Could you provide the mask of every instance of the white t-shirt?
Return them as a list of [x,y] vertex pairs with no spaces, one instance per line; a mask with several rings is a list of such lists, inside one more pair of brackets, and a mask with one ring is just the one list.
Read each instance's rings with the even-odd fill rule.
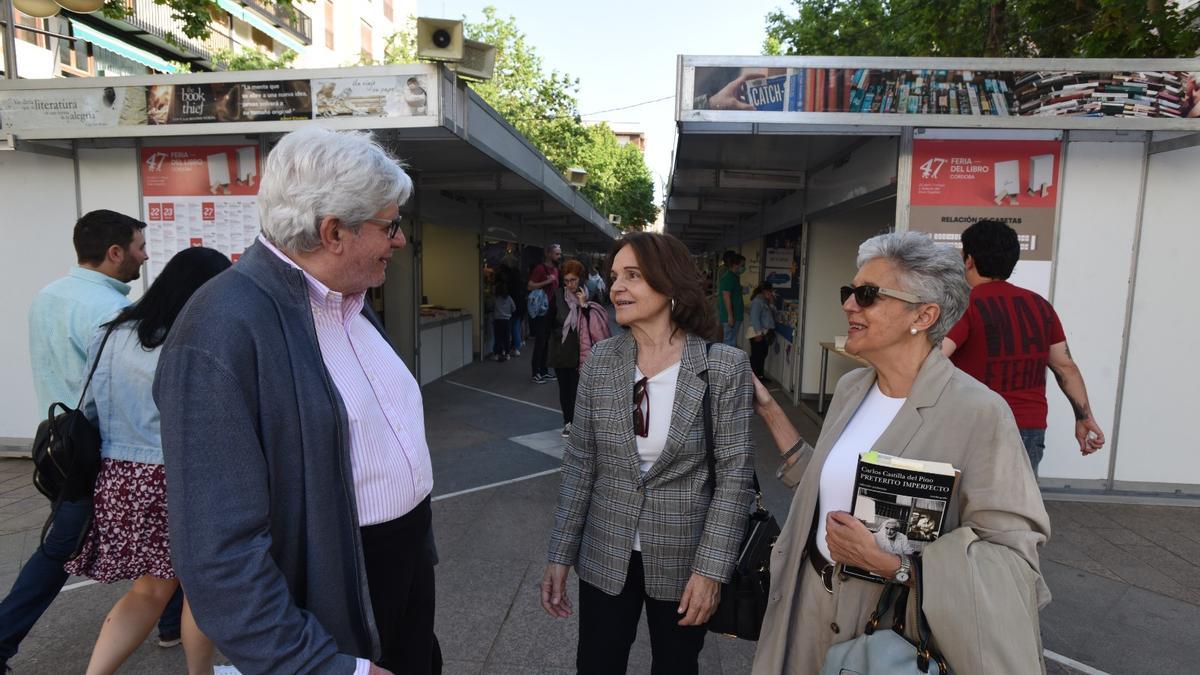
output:
[[826,541],[826,518],[830,511],[850,511],[859,454],[869,451],[890,424],[907,398],[890,398],[883,394],[875,383],[832,448],[822,468],[818,506],[819,512],[816,545],[826,560],[833,560]]
[[[674,404],[675,392],[681,362],[677,362],[647,380],[646,396],[649,400],[649,432],[647,438],[634,434],[639,458],[640,473],[644,476],[661,456],[666,444],[669,432]],[[640,551],[640,535],[636,530],[632,549]],[[635,366],[635,383],[643,378],[643,373]]]

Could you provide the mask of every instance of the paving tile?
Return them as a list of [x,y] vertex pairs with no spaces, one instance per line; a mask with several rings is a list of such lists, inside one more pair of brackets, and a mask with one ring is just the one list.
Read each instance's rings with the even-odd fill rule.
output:
[[444,660],[442,674],[445,675],[480,675],[483,666],[481,662],[462,661],[452,660]]
[[443,555],[435,573],[438,591],[435,627],[445,660],[484,662],[505,618],[514,604],[521,601],[532,602],[518,596],[530,562],[516,560],[500,560]]
[[[513,672],[505,669],[516,667],[556,669],[574,672],[577,645],[578,623],[577,613],[565,619],[552,618],[540,607],[540,583],[545,565],[531,564],[522,583],[522,589],[507,615],[489,654],[484,673]],[[577,579],[572,571],[567,594],[577,608],[578,594]]]

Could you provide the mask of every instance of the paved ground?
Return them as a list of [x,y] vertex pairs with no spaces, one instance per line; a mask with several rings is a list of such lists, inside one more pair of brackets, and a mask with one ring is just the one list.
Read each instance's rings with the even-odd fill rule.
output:
[[[434,516],[439,549],[437,630],[447,659],[446,673],[573,673],[576,623],[572,620],[556,621],[542,613],[536,599],[557,485],[560,417],[555,384],[530,384],[527,355],[505,364],[479,363],[425,388],[427,426],[436,480]],[[1056,599],[1041,615],[1045,645],[1049,651],[1087,665],[1072,667],[1049,661],[1050,672],[1194,672],[1200,628],[1200,594],[1194,580],[1200,578],[1200,508],[1049,501],[1055,536],[1043,554],[1044,573]],[[17,675],[82,672],[103,615],[126,588],[125,584],[68,587],[36,627],[11,665]],[[35,543],[48,506],[29,484],[30,464],[25,460],[0,459],[0,592],[6,592]],[[747,673],[754,645],[711,636],[701,657],[704,674]],[[160,649],[148,641],[126,665],[125,673],[185,673],[182,651]],[[774,462],[765,429],[755,427],[767,505],[781,520],[788,510],[789,491],[772,479]],[[644,629],[631,657],[630,673],[649,673],[649,650]],[[795,419],[806,437],[814,441],[817,427],[797,412]]]

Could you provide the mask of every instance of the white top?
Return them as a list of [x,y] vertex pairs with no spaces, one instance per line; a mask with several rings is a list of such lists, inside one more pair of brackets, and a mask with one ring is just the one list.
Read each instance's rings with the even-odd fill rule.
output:
[[[644,476],[658,459],[665,448],[670,427],[680,363],[677,362],[647,380],[646,395],[649,400],[649,433],[647,437],[634,434],[638,452],[640,473]],[[633,550],[641,551],[639,532],[635,531]],[[634,382],[640,381],[645,375],[635,366]]]
[[821,553],[829,562],[832,558],[826,540],[826,518],[831,511],[850,511],[853,498],[853,489],[859,455],[870,450],[892,421],[907,398],[891,398],[883,394],[875,383],[833,446],[822,468],[821,475],[818,508],[820,512],[816,537],[816,543]]

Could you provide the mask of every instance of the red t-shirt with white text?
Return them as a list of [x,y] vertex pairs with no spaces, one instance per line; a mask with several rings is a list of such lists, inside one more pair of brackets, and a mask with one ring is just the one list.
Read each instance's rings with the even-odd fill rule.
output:
[[972,288],[967,311],[946,337],[958,345],[951,359],[954,364],[1001,395],[1011,407],[1020,429],[1044,429],[1047,425],[1046,379],[1050,346],[1066,340],[1060,320],[1050,303],[1037,294],[1004,281],[992,281]]

